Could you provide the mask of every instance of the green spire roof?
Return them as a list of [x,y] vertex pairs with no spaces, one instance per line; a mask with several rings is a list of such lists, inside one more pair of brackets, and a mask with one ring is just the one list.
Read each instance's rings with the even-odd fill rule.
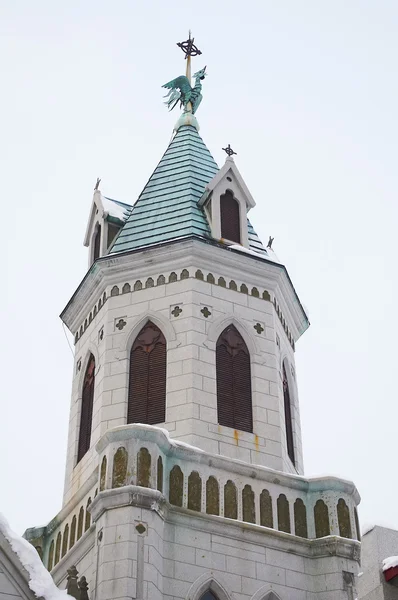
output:
[[186,124],[179,129],[135,204],[129,217],[111,249],[111,254],[185,237],[210,237],[210,229],[203,211],[197,204],[207,184],[218,171],[218,167],[195,127]]
[[[195,126],[185,124],[180,126],[162,158],[133,207],[123,227],[110,250],[110,254],[133,250],[173,240],[190,237],[211,238],[210,228],[203,210],[198,204],[206,186],[218,172],[219,168],[200,136]],[[249,244],[251,249],[265,255],[266,251],[250,223],[248,221]]]

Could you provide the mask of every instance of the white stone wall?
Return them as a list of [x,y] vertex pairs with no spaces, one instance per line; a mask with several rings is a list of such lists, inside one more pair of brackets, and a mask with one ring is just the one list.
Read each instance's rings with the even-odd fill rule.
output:
[[[112,286],[106,289],[107,300],[77,343],[70,419],[64,502],[68,502],[98,465],[93,446],[107,429],[126,423],[129,361],[129,349],[141,328],[149,318],[162,329],[167,341],[167,391],[165,427],[170,431],[173,437],[212,452],[290,472],[303,473],[297,392],[293,384],[295,440],[297,460],[295,468],[287,456],[286,447],[281,368],[281,361],[285,356],[294,370],[294,354],[276,315],[272,302],[194,278],[199,264],[190,263],[186,265],[190,278],[110,297]],[[219,334],[230,322],[236,326],[246,341],[251,357],[253,421],[253,433],[242,432],[218,425],[217,415],[215,346]],[[96,362],[96,373],[91,443],[91,450],[76,464],[81,402],[82,381],[90,352],[94,355]],[[276,344],[275,328],[279,328],[280,352]],[[176,305],[183,311],[177,317],[171,313]],[[211,314],[206,318],[201,311],[205,306]],[[121,319],[126,323],[122,330],[116,326]],[[259,334],[254,327],[258,322],[263,329]],[[222,273],[212,272],[216,282]],[[159,274],[154,272],[151,276],[156,281]],[[165,273],[166,281],[170,273]]]

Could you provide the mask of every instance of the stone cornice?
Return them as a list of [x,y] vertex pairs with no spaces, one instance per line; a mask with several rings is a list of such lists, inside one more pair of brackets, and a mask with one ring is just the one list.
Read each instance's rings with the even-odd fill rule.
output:
[[149,276],[181,269],[188,267],[192,264],[200,268],[215,272],[225,277],[235,278],[254,285],[263,286],[275,295],[286,317],[295,340],[308,328],[308,320],[293,286],[286,269],[283,265],[213,242],[197,239],[185,239],[137,251],[102,257],[93,264],[61,314],[61,318],[71,331],[75,333],[107,286],[120,284],[132,279],[143,279]]
[[353,560],[358,562],[360,557],[360,542],[335,536],[331,536],[315,539],[307,539],[272,529],[249,523],[197,512],[184,508],[176,507],[169,504],[161,493],[155,490],[132,485],[100,492],[94,500],[91,506],[91,514],[94,521],[98,520],[106,511],[125,506],[136,506],[155,511],[163,521],[187,528],[195,529],[233,539],[234,543],[245,542],[264,545],[264,536],[267,535],[267,547],[307,557],[321,557],[334,555]]
[[238,460],[215,454],[208,453],[192,447],[188,447],[176,441],[171,441],[166,430],[153,426],[133,424],[116,427],[107,431],[96,445],[97,452],[101,453],[109,443],[122,441],[131,438],[139,439],[156,443],[165,455],[177,459],[204,464],[246,477],[277,484],[305,492],[321,492],[326,489],[341,492],[353,497],[355,504],[359,504],[360,496],[353,482],[332,476],[309,478],[281,472],[265,467],[251,464]]

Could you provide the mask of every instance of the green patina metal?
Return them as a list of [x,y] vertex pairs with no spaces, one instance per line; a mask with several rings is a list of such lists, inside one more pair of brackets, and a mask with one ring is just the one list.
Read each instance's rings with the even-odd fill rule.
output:
[[[110,254],[129,251],[178,239],[194,237],[204,239],[211,239],[210,227],[203,209],[197,205],[207,185],[220,169],[193,125],[181,125],[162,158],[133,207],[124,225],[110,250]],[[248,220],[249,247],[263,255],[267,254],[252,226]]]
[[193,115],[200,105],[202,98],[201,89],[202,91],[202,81],[206,75],[206,67],[194,74],[195,85],[192,88],[188,77],[183,75],[178,77],[163,85],[162,87],[171,90],[165,95],[167,107],[171,110],[180,102],[180,107],[183,107],[185,112],[192,112]]

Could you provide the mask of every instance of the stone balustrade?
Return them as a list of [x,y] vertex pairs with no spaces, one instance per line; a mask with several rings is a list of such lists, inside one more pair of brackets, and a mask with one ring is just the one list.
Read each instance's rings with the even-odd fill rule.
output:
[[351,539],[359,539],[359,527],[356,507],[360,499],[355,486],[350,482],[334,477],[326,477],[309,479],[280,472],[262,466],[250,465],[230,458],[203,452],[199,449],[171,439],[167,431],[153,426],[132,424],[108,430],[96,446],[100,457],[100,466],[98,487],[100,491],[131,485],[155,489],[162,493],[171,505],[194,511],[255,524],[305,538],[313,539],[333,535]]

